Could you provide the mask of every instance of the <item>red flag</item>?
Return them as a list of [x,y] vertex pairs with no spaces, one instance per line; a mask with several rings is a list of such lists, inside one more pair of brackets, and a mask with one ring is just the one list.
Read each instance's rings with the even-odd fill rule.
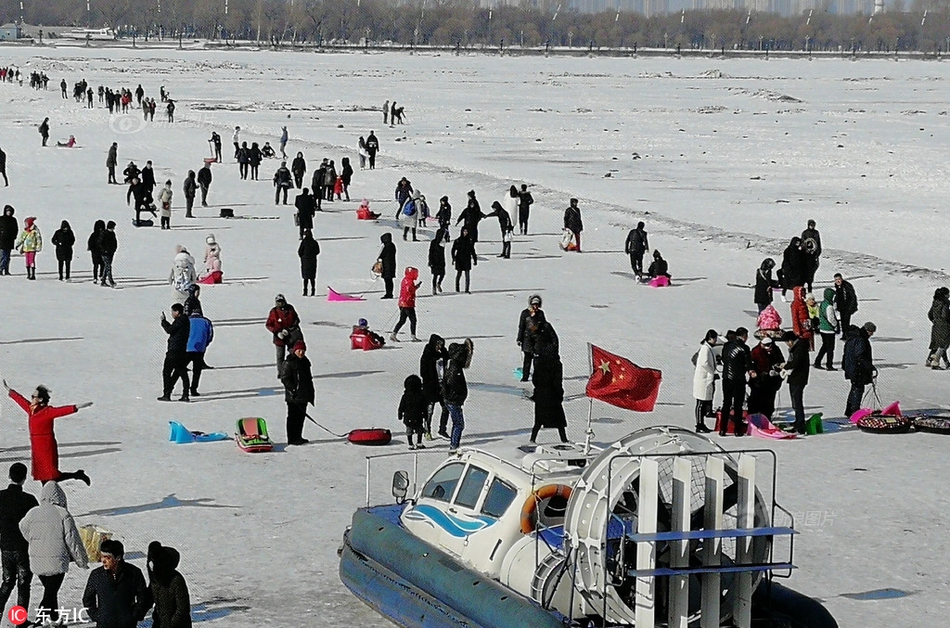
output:
[[591,344],[593,370],[586,387],[586,395],[618,407],[640,412],[648,412],[653,411],[663,374],[659,370],[639,367],[625,358],[615,355]]

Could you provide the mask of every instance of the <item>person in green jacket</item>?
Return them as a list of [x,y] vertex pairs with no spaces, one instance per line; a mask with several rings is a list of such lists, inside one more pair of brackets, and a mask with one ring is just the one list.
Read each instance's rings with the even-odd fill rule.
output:
[[823,292],[823,300],[818,307],[819,332],[821,339],[821,345],[813,364],[815,369],[822,369],[821,363],[822,357],[826,358],[825,370],[832,371],[838,370],[833,365],[835,342],[835,337],[839,330],[839,325],[835,303],[835,289],[826,287]]

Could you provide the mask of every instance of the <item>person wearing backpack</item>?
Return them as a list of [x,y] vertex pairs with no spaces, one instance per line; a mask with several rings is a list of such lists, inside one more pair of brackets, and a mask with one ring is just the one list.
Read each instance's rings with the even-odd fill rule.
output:
[[411,229],[412,235],[412,241],[418,241],[417,236],[417,232],[419,213],[418,209],[419,205],[419,200],[421,195],[420,191],[416,190],[412,192],[412,197],[406,200],[402,205],[397,215],[399,222],[403,229],[403,239],[405,242]]

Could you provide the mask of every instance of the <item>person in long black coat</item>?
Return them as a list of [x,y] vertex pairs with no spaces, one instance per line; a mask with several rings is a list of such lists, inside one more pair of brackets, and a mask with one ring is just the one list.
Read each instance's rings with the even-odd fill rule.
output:
[[564,228],[571,232],[575,240],[577,253],[581,251],[581,233],[583,230],[583,223],[580,209],[578,206],[578,198],[571,198],[569,207],[565,210],[563,220]]
[[535,349],[535,366],[533,378],[534,390],[533,400],[535,405],[534,424],[531,433],[531,443],[535,443],[539,431],[542,427],[556,428],[561,442],[568,442],[565,430],[566,426],[566,419],[563,407],[564,394],[563,383],[563,368],[559,356],[559,343],[557,335],[552,325],[545,320],[539,326]]
[[466,207],[460,214],[455,224],[463,223],[468,232],[473,252],[475,244],[478,242],[478,227],[479,223],[485,216],[480,209],[480,205],[476,197],[474,189],[468,192],[468,202]]
[[87,241],[87,249],[90,253],[92,264],[92,270],[93,282],[96,283],[100,275],[102,266],[102,256],[99,243],[100,237],[106,226],[104,220],[97,220],[94,224],[94,228]]
[[785,250],[783,254],[783,261],[781,269],[782,276],[781,280],[782,284],[782,296],[784,301],[787,291],[792,290],[798,286],[804,286],[806,277],[806,262],[804,254],[801,247],[801,239],[797,236],[792,238],[789,245]]
[[9,264],[11,253],[14,247],[15,241],[19,233],[19,226],[14,216],[15,210],[11,205],[6,205],[0,218],[0,275],[9,275]]
[[343,157],[341,161],[341,167],[340,178],[342,181],[342,186],[346,201],[350,201],[349,191],[348,191],[352,178],[354,172],[348,157]]
[[382,247],[377,261],[381,262],[382,268],[381,275],[385,284],[385,293],[382,299],[390,299],[394,298],[393,294],[394,282],[397,268],[396,261],[396,247],[393,241],[391,233],[385,233],[380,236]]
[[877,375],[877,370],[873,365],[873,354],[870,339],[876,331],[876,324],[867,321],[861,328],[853,325],[846,331],[846,340],[843,355],[843,367],[845,378],[851,382],[851,387],[846,405],[845,416],[849,417],[860,408],[866,385],[871,384]]
[[53,235],[51,240],[54,246],[58,265],[59,280],[63,282],[65,270],[65,280],[70,280],[70,271],[71,261],[73,257],[73,248],[76,240],[75,235],[70,226],[68,221],[63,220],[60,228]]
[[315,392],[311,370],[311,363],[306,356],[306,345],[303,341],[299,341],[292,347],[292,351],[284,362],[281,374],[281,381],[285,388],[285,399],[288,409],[286,428],[288,440],[288,445],[302,445],[310,442],[302,436],[302,432],[308,404],[313,405],[315,401]]
[[311,196],[307,188],[303,188],[300,194],[295,199],[295,207],[297,211],[297,218],[300,238],[303,239],[305,231],[312,231],[313,227],[313,219],[316,208],[313,196]]
[[534,294],[529,297],[529,306],[520,313],[518,330],[516,341],[523,353],[522,382],[528,382],[531,375],[531,367],[535,351],[535,345],[540,324],[547,321],[541,308],[542,302],[540,295]]
[[443,370],[448,360],[448,355],[443,338],[436,334],[432,334],[420,358],[420,374],[423,386],[423,393],[428,403],[427,417],[424,426],[424,430],[428,438],[432,439],[431,426],[432,417],[436,403],[441,404],[442,410],[437,434],[445,438],[451,438],[447,432],[448,410],[443,398],[439,362],[441,361]]
[[754,292],[754,303],[757,305],[759,314],[773,301],[773,288],[781,287],[779,282],[772,278],[772,270],[775,265],[775,261],[771,258],[766,258],[761,264],[756,274],[756,280]]
[[491,208],[494,210],[485,217],[498,217],[502,244],[502,249],[498,257],[507,259],[510,258],[511,240],[509,235],[513,228],[510,216],[498,201],[493,201]]
[[318,243],[313,237],[310,228],[303,231],[302,240],[298,248],[298,255],[300,259],[301,269],[301,276],[303,280],[303,296],[307,296],[307,287],[309,282],[310,288],[310,296],[315,296],[315,281],[317,269],[317,257],[321,251]]
[[442,282],[445,276],[446,264],[444,238],[446,234],[445,230],[439,229],[430,243],[428,253],[428,265],[432,274],[432,295],[442,292]]
[[453,244],[451,252],[452,260],[454,266],[456,270],[455,286],[456,292],[460,292],[460,280],[463,273],[465,277],[465,293],[470,295],[470,272],[473,266],[477,264],[477,258],[474,247],[474,243],[471,239],[467,227],[463,227],[459,236]]
[[292,162],[291,169],[294,179],[295,185],[298,189],[302,188],[303,179],[306,171],[307,170],[305,158],[302,152],[298,152],[296,157]]
[[180,554],[176,549],[162,545],[156,540],[148,545],[147,566],[149,585],[154,603],[154,609],[152,615],[152,627],[157,628],[192,628],[190,597],[186,581],[177,569],[180,561]]
[[940,364],[941,358],[946,366],[950,368],[950,360],[947,355],[947,350],[950,345],[950,289],[942,286],[935,291],[931,308],[928,312],[928,317],[932,324],[932,332],[927,365],[936,370],[941,370]]

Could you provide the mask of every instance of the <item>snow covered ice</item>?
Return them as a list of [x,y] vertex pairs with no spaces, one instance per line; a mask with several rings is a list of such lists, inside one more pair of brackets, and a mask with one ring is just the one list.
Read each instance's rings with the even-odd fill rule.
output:
[[[10,188],[0,188],[0,203],[14,205],[18,219],[35,216],[45,239],[35,282],[27,282],[19,255],[0,284],[4,314],[0,347],[0,372],[21,392],[43,382],[53,389],[53,405],[95,401],[95,406],[57,422],[62,467],[86,469],[93,486],[65,485],[77,524],[95,523],[115,531],[136,563],[153,538],[180,549],[196,618],[235,628],[299,621],[299,625],[391,625],[347,592],[337,577],[336,549],[353,510],[364,502],[365,449],[344,443],[306,423],[311,445],[258,455],[243,454],[230,442],[184,445],[168,443],[168,420],[195,430],[233,432],[238,417],[265,417],[275,441],[283,444],[285,407],[264,318],[280,292],[300,313],[315,376],[317,420],[340,434],[358,427],[390,427],[399,437],[387,452],[405,449],[396,409],[405,376],[416,371],[423,345],[405,342],[374,352],[349,351],[348,333],[360,316],[375,330],[390,331],[399,315],[394,301],[381,301],[382,285],[370,279],[382,232],[393,231],[400,265],[420,267],[419,334],[475,340],[464,441],[510,457],[527,438],[534,415],[511,371],[522,362],[514,337],[528,295],[538,292],[562,342],[569,436],[582,440],[586,413],[587,341],[664,372],[659,404],[652,415],[633,414],[595,402],[594,425],[599,443],[658,422],[692,427],[692,355],[707,330],[754,326],[752,290],[727,285],[751,283],[763,257],[774,257],[815,218],[825,246],[815,291],[839,272],[852,279],[861,304],[853,322],[875,321],[874,349],[882,401],[900,400],[905,410],[945,407],[948,374],[923,368],[931,331],[926,315],[934,288],[945,284],[946,186],[950,81],[943,63],[837,59],[785,60],[534,58],[408,54],[325,54],[0,47],[0,63],[50,75],[48,92],[0,83],[0,145],[6,152]],[[725,447],[773,447],[779,456],[779,501],[799,517],[792,588],[824,601],[842,626],[938,626],[946,621],[950,576],[945,518],[950,502],[946,440],[937,434],[877,436],[846,430],[790,443],[728,438]],[[450,267],[443,296],[428,297],[427,244],[432,222],[418,244],[398,238],[393,190],[406,175],[434,207],[447,194],[458,217],[468,189],[476,189],[484,212],[514,183],[532,184],[531,236],[514,236],[511,260],[499,260],[500,237],[494,220],[482,222],[471,296],[454,294]],[[240,181],[229,140],[236,124],[245,140],[278,145],[281,126],[289,127],[288,156],[304,151],[310,176],[322,157],[357,163],[357,138],[375,129],[381,145],[376,171],[356,170],[348,202],[325,203],[314,224],[320,248],[317,298],[302,297],[292,205],[274,206],[271,178],[280,160],[264,160],[259,182]],[[166,280],[177,243],[201,259],[206,235],[213,233],[221,246],[225,284],[202,288],[202,302],[216,329],[199,397],[186,404],[157,404],[166,336],[158,323],[174,297]],[[154,162],[158,185],[171,178],[175,195],[171,230],[133,229],[124,186],[106,186],[105,158],[112,141],[118,142],[118,164]],[[82,244],[97,218],[117,221],[116,291],[92,285],[85,246],[77,243],[71,283],[56,282],[52,233],[67,218]],[[122,117],[60,98],[61,79],[134,89],[139,82],[152,97],[163,84],[177,102],[176,123],[142,123],[139,109]],[[634,284],[622,241],[638,220],[645,220],[651,243],[669,261],[674,287],[657,290]],[[187,171],[201,167],[212,129],[222,135],[224,163],[214,165],[209,204],[186,222],[181,185]],[[811,371],[805,410],[841,417],[849,389],[841,372]],[[0,403],[4,465],[30,457],[25,415],[7,398]],[[563,209],[577,196],[584,216],[583,254],[564,254],[558,247]],[[75,569],[66,576],[60,603],[78,604],[86,574]],[[52,144],[74,134],[80,148],[41,148],[36,126],[49,115]],[[393,98],[406,107],[406,126],[383,126],[379,108]],[[373,500],[388,500],[388,474],[409,458],[378,465]],[[326,287],[367,296],[361,303],[326,303]],[[434,441],[419,467],[425,474],[446,451],[447,441]],[[362,198],[383,214],[378,224],[354,219]],[[238,220],[217,219],[221,207],[233,207]],[[788,412],[787,388],[778,402]]]

